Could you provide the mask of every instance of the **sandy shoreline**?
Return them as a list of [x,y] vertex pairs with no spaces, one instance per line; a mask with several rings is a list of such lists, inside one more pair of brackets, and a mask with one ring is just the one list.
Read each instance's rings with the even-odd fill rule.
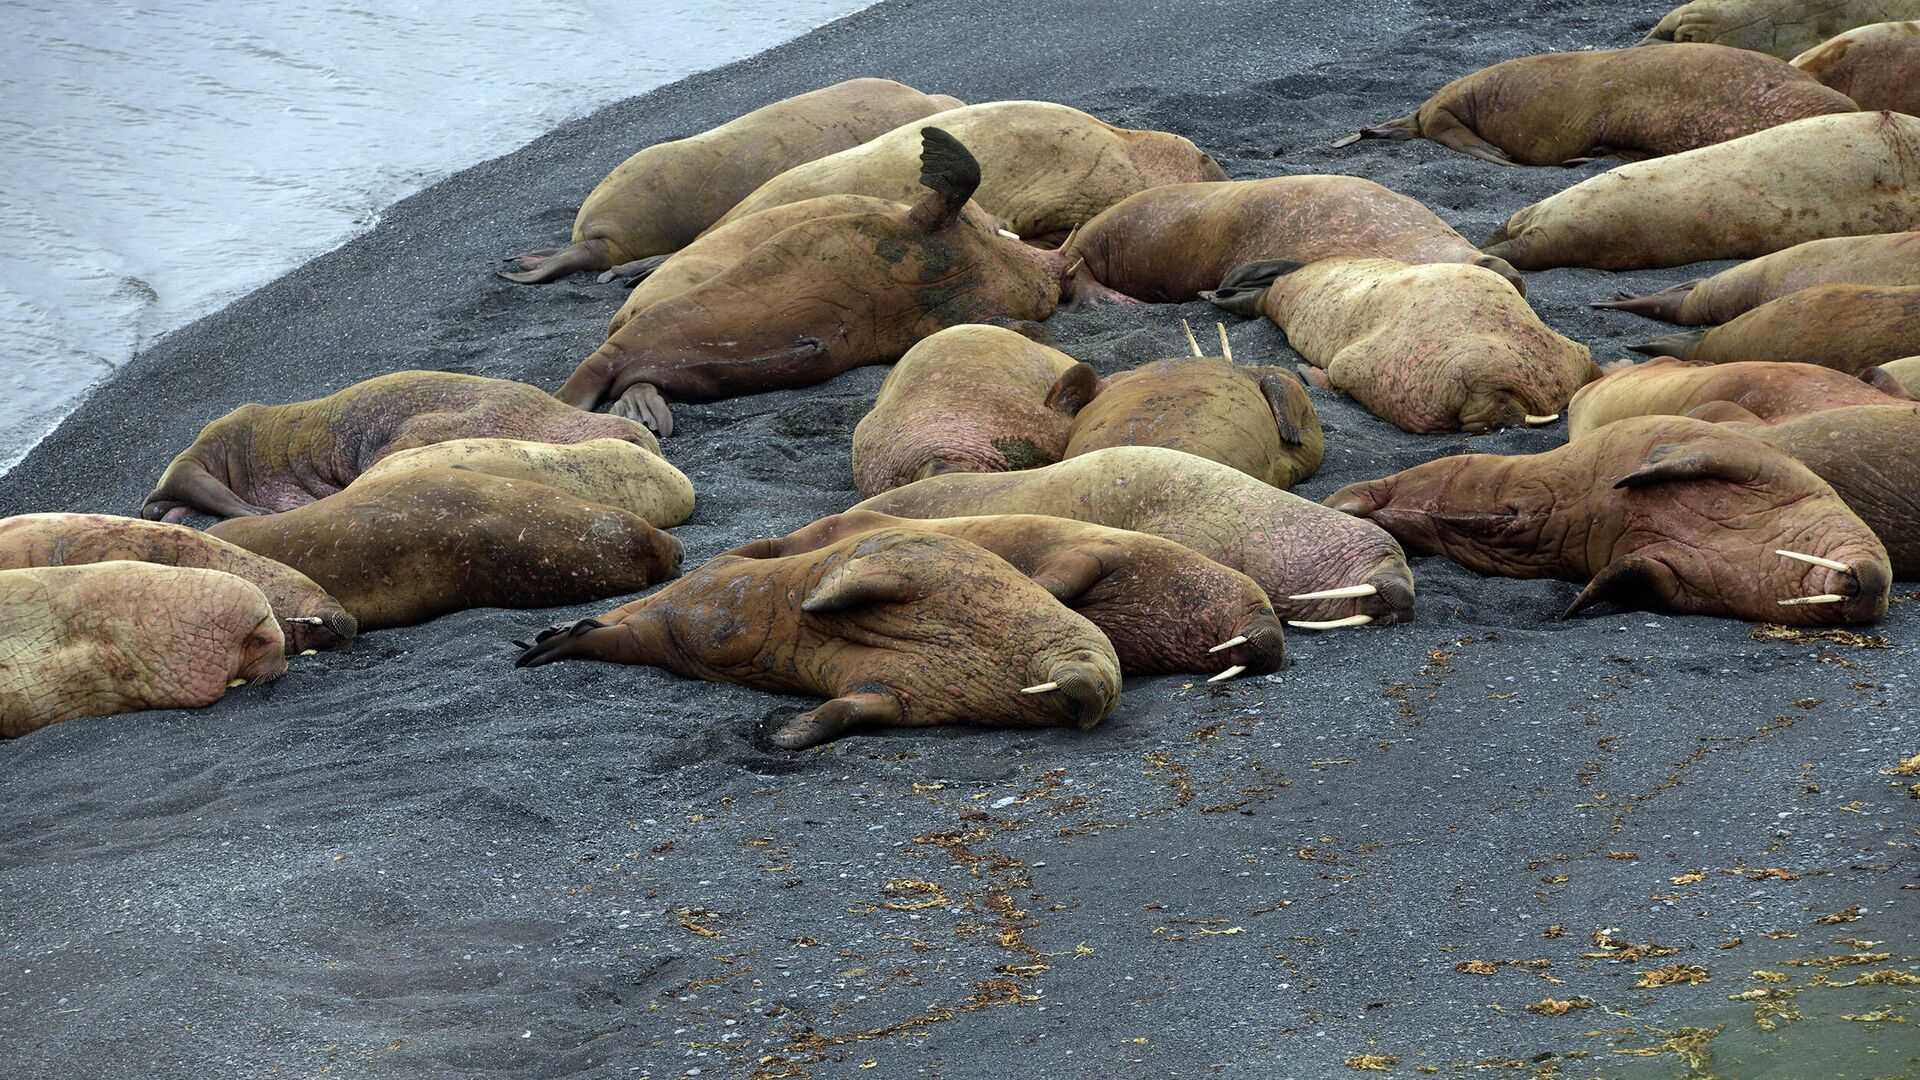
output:
[[[1717,1024],[1720,1076],[1831,1066],[1836,1047],[1880,1047],[1871,1075],[1901,1071],[1900,1026],[1837,1020],[1911,1001],[1912,987],[1810,988],[1792,1002],[1808,1018],[1767,1033],[1738,995],[1763,968],[1811,982],[1817,956],[1891,954],[1831,977],[1912,965],[1913,804],[1886,769],[1920,748],[1913,708],[1920,602],[1901,602],[1880,628],[1891,649],[1757,640],[1735,622],[1620,612],[1557,623],[1574,585],[1494,580],[1421,559],[1418,622],[1381,631],[1292,636],[1284,675],[1208,690],[1182,679],[1132,680],[1113,719],[1089,734],[962,731],[858,738],[798,756],[756,747],[755,725],[801,702],[639,670],[581,663],[515,672],[507,639],[580,610],[466,613],[299,661],[284,680],[205,709],[66,722],[0,748],[0,1054],[20,1078],[298,1076],[700,1076],[1330,1077],[1354,1054],[1393,1055],[1399,1069],[1525,1062],[1492,1075],[1685,1076],[1678,1059],[1609,1055]],[[888,2],[756,58],[617,105],[394,206],[378,229],[163,341],[128,365],[0,483],[0,514],[59,509],[132,513],[166,462],[208,420],[245,401],[298,401],[389,370],[424,366],[556,385],[600,338],[621,294],[585,279],[526,289],[490,277],[494,258],[562,237],[585,190],[634,148],[701,129],[777,98],[855,75],[883,75],[970,100],[1036,96],[1192,137],[1237,178],[1320,171],[1362,175],[1420,199],[1470,238],[1596,169],[1500,169],[1421,142],[1325,146],[1362,123],[1395,117],[1451,78],[1513,55],[1634,42],[1664,6],[1301,3],[1053,4],[1041,21],[1017,3]],[[665,453],[695,481],[701,503],[681,536],[691,562],[852,504],[848,437],[885,373],[870,367],[812,389],[681,408]],[[1564,427],[1474,439],[1408,436],[1317,390],[1329,453],[1307,496],[1450,452],[1549,449]],[[1658,325],[1584,305],[1619,288],[1661,288],[1694,270],[1615,275],[1572,269],[1529,275],[1530,298],[1547,322],[1611,360]],[[1194,304],[1055,317],[1058,346],[1106,371],[1179,351],[1178,319],[1215,320]],[[1237,358],[1291,357],[1272,326],[1227,319]],[[1599,929],[1678,952],[1629,962],[1590,956]],[[1668,963],[1708,968],[1709,983],[1635,989],[1638,973]],[[1545,997],[1593,1002],[1558,1018],[1523,1011]],[[1814,922],[1860,905],[1858,921]]]

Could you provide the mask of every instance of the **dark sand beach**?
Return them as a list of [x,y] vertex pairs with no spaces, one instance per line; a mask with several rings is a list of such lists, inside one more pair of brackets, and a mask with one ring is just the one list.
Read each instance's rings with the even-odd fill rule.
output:
[[[1418,620],[1406,626],[1291,636],[1285,673],[1212,687],[1186,678],[1132,679],[1112,719],[1089,733],[949,730],[856,737],[796,755],[755,742],[757,725],[808,703],[642,669],[580,663],[517,672],[509,639],[619,602],[540,612],[470,611],[295,662],[277,684],[239,689],[211,709],[66,721],[0,748],[0,1074],[13,1078],[418,1077],[1335,1077],[1374,1063],[1396,1075],[1892,1078],[1920,1073],[1916,1028],[1874,1015],[1920,1018],[1913,978],[1867,973],[1915,971],[1916,803],[1892,768],[1920,748],[1920,584],[1906,582],[1875,639],[1768,638],[1743,622],[1614,611],[1557,622],[1573,584],[1483,579],[1438,559],[1417,559]],[[497,257],[564,238],[582,195],[629,152],[841,78],[878,74],[967,99],[1044,98],[1193,138],[1237,178],[1329,171],[1365,176],[1417,198],[1476,241],[1516,210],[1606,166],[1505,170],[1422,142],[1326,147],[1361,124],[1400,116],[1449,79],[1515,55],[1635,42],[1664,4],[1207,2],[1122,4],[892,0],[756,58],[617,105],[390,208],[377,230],[164,340],[119,373],[0,483],[0,511],[134,511],[168,459],[213,418],[242,403],[303,400],[397,368],[436,368],[556,385],[601,338],[622,293],[584,277],[533,289],[492,277]],[[698,486],[688,563],[853,504],[848,438],[886,373],[870,367],[812,389],[681,408],[666,453]],[[1307,496],[1453,452],[1539,452],[1564,440],[1564,425],[1481,438],[1409,436],[1317,390],[1329,453]],[[1609,361],[1662,325],[1585,306],[1623,287],[1643,292],[1720,266],[1618,275],[1568,269],[1529,275],[1530,298],[1547,322]],[[1216,311],[1192,304],[1056,316],[1058,346],[1106,371],[1181,351],[1180,317],[1209,325]],[[1293,361],[1274,326],[1227,319],[1237,359]],[[1642,986],[1665,965],[1698,967],[1676,985]]]

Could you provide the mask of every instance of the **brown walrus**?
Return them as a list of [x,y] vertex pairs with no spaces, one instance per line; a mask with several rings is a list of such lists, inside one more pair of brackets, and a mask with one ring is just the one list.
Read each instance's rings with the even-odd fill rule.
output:
[[1853,99],[1861,109],[1893,111],[1920,115],[1920,21],[1878,22],[1850,30],[1827,40],[1793,58],[1792,65]]
[[[957,108],[927,119],[968,147],[980,163],[982,179],[972,198],[1020,237],[1036,242],[1064,237],[1067,232],[1127,196],[1166,183],[1226,179],[1218,164],[1186,138],[1166,132],[1119,128],[1065,105],[1041,101],[999,101]],[[787,170],[744,198],[719,221],[723,224],[768,208],[824,195],[858,194],[909,202],[917,197],[921,124],[908,123],[852,148]]]
[[1878,389],[1895,396],[1903,395],[1920,400],[1920,356],[1912,356],[1882,364],[1864,374],[1862,378]]
[[356,482],[339,493],[281,514],[228,519],[209,528],[210,534],[298,569],[332,593],[366,630],[417,624],[454,611],[483,607],[528,608],[580,603],[632,592],[678,575],[682,554],[679,541],[626,511],[585,502],[547,486],[454,468],[420,468]]
[[1879,364],[1920,353],[1920,286],[1818,285],[1763,304],[1728,322],[1705,330],[1688,331],[1629,346],[1636,352],[1716,363],[1772,359],[1811,363],[1862,377]]
[[1613,300],[1593,303],[1593,307],[1621,310],[1684,325],[1704,325],[1725,323],[1764,303],[1814,285],[1841,284],[1902,286],[1920,285],[1920,230],[1812,240],[1741,264],[1707,278],[1695,279],[1643,296],[1621,293]]
[[599,439],[563,445],[507,439],[453,439],[388,455],[360,475],[354,484],[409,468],[457,468],[499,477],[523,480],[551,487],[584,501],[623,510],[645,520],[657,529],[685,523],[694,510],[695,492],[691,481],[665,459],[631,442],[614,439]]
[[1098,377],[1091,366],[1003,327],[972,325],[947,328],[914,345],[888,373],[872,408],[853,430],[852,453],[855,487],[868,497],[942,471],[995,472],[1023,469],[1055,462],[1064,454],[1072,415],[1097,391]]
[[588,415],[567,407],[532,386],[513,381],[433,371],[402,371],[369,379],[322,398],[274,406],[247,404],[208,424],[192,444],[175,457],[142,507],[143,517],[179,521],[191,510],[226,517],[266,514],[289,510],[337,492],[381,458],[398,451],[453,439],[494,436],[563,443],[615,437],[657,452],[658,442],[643,426],[621,417]]
[[1885,112],[1857,112],[1809,118],[1685,153],[1619,166],[1518,211],[1490,240],[1485,250],[1526,271],[1576,265],[1611,270],[1657,268],[1704,260],[1756,257],[1819,238],[1900,231],[1920,226],[1920,118]]
[[1489,269],[1449,263],[1411,266],[1395,260],[1339,257],[1304,264],[1274,259],[1237,268],[1210,297],[1216,304],[1250,318],[1266,315],[1287,333],[1289,344],[1313,365],[1302,370],[1315,384],[1345,391],[1374,414],[1410,432],[1484,431],[1506,426],[1553,422],[1577,388],[1600,375],[1587,348],[1547,328],[1524,299]]
[[273,680],[286,670],[282,633],[265,593],[243,578],[215,570],[131,561],[109,561],[76,566],[38,567],[0,571],[0,737],[17,737],[61,720],[146,709],[201,707],[221,699],[232,684]]
[[1885,392],[1847,374],[1813,364],[1766,361],[1713,364],[1661,357],[1639,363],[1625,360],[1609,365],[1604,376],[1577,391],[1567,409],[1570,440],[1623,418],[1656,415],[1696,415],[1697,410],[1707,409],[1706,419],[1754,417],[1769,422],[1827,409],[1858,405],[1894,404],[1906,394]]
[[1395,258],[1410,263],[1465,263],[1492,268],[1524,295],[1524,282],[1511,265],[1483,253],[1419,202],[1368,180],[1345,176],[1303,175],[1256,180],[1165,185],[1125,199],[1085,224],[1062,250],[1085,264],[1072,275],[1076,285],[1086,276],[1129,297],[1148,302],[1186,302],[1216,288],[1231,270],[1256,260],[1312,261],[1336,255]]
[[633,154],[595,187],[577,213],[570,246],[513,257],[501,276],[520,283],[541,283],[579,271],[604,270],[683,247],[764,182],[793,166],[858,145],[901,124],[959,106],[958,98],[928,94],[889,80],[862,77],[778,101],[695,136],[658,144]]
[[185,526],[101,514],[47,513],[0,518],[0,570],[90,564],[111,561],[133,561],[216,570],[249,580],[267,596],[289,653],[342,648],[358,633],[355,619],[317,583],[290,567]]
[[1265,592],[1251,579],[1177,543],[1160,537],[1052,516],[1014,515],[918,520],[855,509],[820,520],[780,538],[755,541],[725,553],[746,558],[772,558],[803,554],[881,529],[905,529],[935,532],[976,544],[1012,565],[1066,606],[1088,618],[1111,640],[1124,674],[1196,673],[1213,675],[1215,682],[1248,672],[1258,675],[1280,670],[1284,657],[1284,633]]
[[839,215],[796,224],[757,246],[725,271],[637,313],[580,365],[554,396],[585,411],[611,401],[613,413],[641,420],[664,435],[673,430],[668,401],[700,402],[817,384],[856,366],[894,361],[916,342],[948,326],[988,321],[1023,325],[1051,314],[1059,298],[1065,259],[970,224],[961,214],[981,177],[968,149],[938,128],[922,128],[924,196],[906,212]]
[[1418,554],[1440,554],[1481,574],[1520,578],[1552,577],[1587,585],[1562,617],[1603,601],[1686,614],[1713,614],[1771,623],[1848,624],[1878,621],[1887,611],[1891,573],[1885,546],[1822,479],[1769,445],[1714,424],[1685,417],[1644,417],[1618,421],[1557,449],[1530,455],[1460,455],[1438,459],[1378,480],[1348,485],[1326,498],[1327,505],[1378,523]]
[[1806,117],[1858,110],[1854,100],[1771,56],[1711,43],[1651,49],[1638,48],[1554,53],[1518,58],[1485,68],[1445,85],[1410,115],[1364,130],[1333,145],[1340,147],[1363,138],[1430,139],[1460,153],[1501,165],[1577,164],[1613,155],[1635,160],[1691,150]]
[[544,632],[515,664],[525,668],[572,658],[660,666],[683,676],[738,683],[761,690],[829,697],[829,703],[784,722],[768,733],[771,741],[790,750],[813,746],[865,725],[927,726],[964,723],[1007,727],[1072,726],[1088,730],[1109,714],[1121,691],[1120,664],[1105,634],[1004,561],[965,540],[926,531],[893,528],[857,535],[818,550],[781,558],[717,557],[666,588],[605,614]]
[[1414,609],[1414,582],[1399,546],[1383,530],[1339,514],[1216,462],[1162,447],[1110,447],[1034,470],[1001,474],[952,473],[931,477],[866,500],[854,507],[903,517],[936,518],[1005,514],[1046,514],[1169,538],[1254,579],[1274,602],[1275,611],[1292,625],[1313,629],[1411,620]]
[[1671,10],[1639,44],[1647,45],[1665,41],[1716,43],[1788,59],[1854,27],[1891,20],[1920,18],[1920,0],[1693,0]]

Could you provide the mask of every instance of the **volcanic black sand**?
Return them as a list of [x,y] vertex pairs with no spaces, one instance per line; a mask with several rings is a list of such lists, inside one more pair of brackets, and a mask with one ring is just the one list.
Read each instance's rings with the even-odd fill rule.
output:
[[[0,748],[0,1074],[15,1078],[744,1076],[1332,1077],[1372,1064],[1400,1075],[1842,1077],[1915,1075],[1915,811],[1897,762],[1920,749],[1913,582],[1873,638],[1766,637],[1741,622],[1626,612],[1555,621],[1574,585],[1482,579],[1438,559],[1421,559],[1412,625],[1292,636],[1286,673],[1212,688],[1181,677],[1132,681],[1113,718],[1089,734],[952,730],[862,736],[799,755],[761,749],[755,727],[809,703],[637,669],[579,662],[517,672],[508,639],[618,602],[545,612],[472,611],[295,662],[286,678],[204,709],[68,721]],[[1326,148],[1341,133],[1405,113],[1444,81],[1511,56],[1634,42],[1662,5],[1252,2],[1111,4],[900,0],[871,9],[762,56],[617,105],[397,205],[375,231],[167,339],[132,363],[0,484],[0,511],[134,511],[170,456],[234,405],[306,399],[396,368],[438,368],[556,385],[598,341],[622,294],[585,277],[535,289],[491,277],[497,257],[563,239],[582,195],[628,152],[840,78],[881,74],[969,100],[1040,97],[1193,138],[1238,178],[1324,171],[1367,176],[1420,199],[1470,237],[1597,169],[1502,169],[1419,141]],[[885,374],[871,367],[809,390],[682,408],[667,453],[698,485],[700,508],[680,530],[691,562],[852,504],[848,438]],[[1329,456],[1306,496],[1461,450],[1530,453],[1558,444],[1565,426],[1479,438],[1408,436],[1319,390]],[[1584,306],[1618,288],[1654,289],[1718,266],[1612,276],[1576,269],[1529,275],[1532,301],[1548,322],[1610,360],[1660,325]],[[1217,313],[1196,304],[1057,316],[1059,346],[1107,371],[1180,351],[1180,316],[1207,327]],[[1292,360],[1272,325],[1228,320],[1237,358]],[[1642,973],[1671,965],[1696,982],[1644,987]]]

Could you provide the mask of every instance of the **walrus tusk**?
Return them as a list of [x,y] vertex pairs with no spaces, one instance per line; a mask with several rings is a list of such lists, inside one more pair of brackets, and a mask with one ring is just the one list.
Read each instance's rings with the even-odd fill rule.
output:
[[1209,649],[1209,653],[1217,653],[1244,643],[1249,639],[1244,635],[1238,635]]
[[1365,625],[1374,621],[1370,615],[1357,614],[1340,619],[1328,621],[1310,621],[1288,620],[1288,625],[1304,629],[1319,630],[1335,629],[1350,626]]
[[1355,585],[1289,596],[1290,600],[1297,601],[1330,599],[1353,598],[1375,595],[1379,592],[1375,584],[1360,584]]
[[997,229],[998,234],[1006,238],[1018,241],[1022,238],[1017,234],[1004,228]]
[[286,621],[290,623],[295,623],[313,625],[324,625],[324,620],[319,617],[290,617]]
[[1811,596],[1799,597],[1778,601],[1779,606],[1800,606],[1843,602],[1848,598],[1837,594],[1821,594]]
[[1222,347],[1222,353],[1223,357],[1228,363],[1232,363],[1232,356],[1228,337],[1223,323],[1216,322],[1216,327],[1218,331]]
[[1063,280],[1071,279],[1074,275],[1084,264],[1084,257],[1078,257],[1068,268],[1062,276]]
[[1059,689],[1059,683],[1050,681],[1048,682],[1028,687],[1022,689],[1020,693],[1027,694],[1036,694],[1054,691]]
[[1782,549],[1775,549],[1775,554],[1788,558],[1846,573],[1854,573],[1853,567],[1845,563],[1823,557]]
[[1530,426],[1537,426],[1551,423],[1559,419],[1560,414],[1558,413],[1544,415],[1524,414],[1524,422]]
[[239,678],[228,680],[227,687],[232,688],[246,685],[247,680]]
[[304,656],[317,655],[317,650],[313,649],[306,649],[308,650],[303,650],[297,655]]
[[1191,346],[1192,353],[1195,357],[1199,357],[1203,355],[1195,337],[1187,320],[1181,319],[1181,325]]
[[1241,673],[1247,669],[1244,665],[1234,665],[1205,680],[1209,683],[1213,683],[1223,681],[1231,678]]

